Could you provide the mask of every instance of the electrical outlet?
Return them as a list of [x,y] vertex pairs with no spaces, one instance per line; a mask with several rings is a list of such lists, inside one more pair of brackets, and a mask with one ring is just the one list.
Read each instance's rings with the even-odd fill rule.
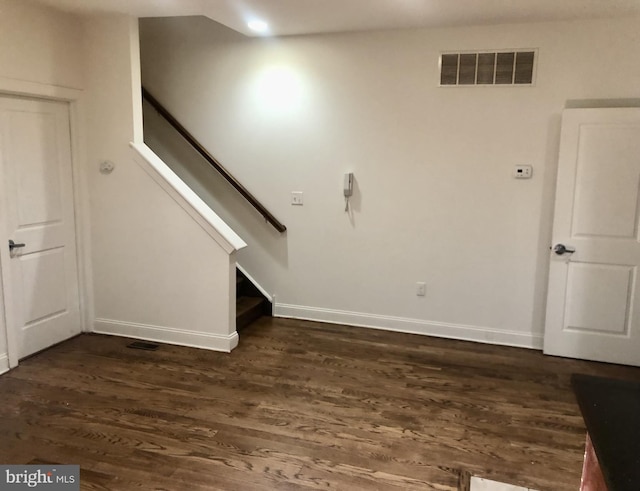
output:
[[303,204],[303,192],[291,192],[291,204],[294,205],[302,206]]
[[426,294],[426,284],[423,282],[417,282],[416,285],[416,295],[419,296],[425,296]]

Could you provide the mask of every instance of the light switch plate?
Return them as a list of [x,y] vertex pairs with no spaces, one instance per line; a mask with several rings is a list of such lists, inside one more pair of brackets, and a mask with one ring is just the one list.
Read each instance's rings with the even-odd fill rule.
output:
[[291,204],[293,205],[302,206],[303,204],[303,192],[291,192]]

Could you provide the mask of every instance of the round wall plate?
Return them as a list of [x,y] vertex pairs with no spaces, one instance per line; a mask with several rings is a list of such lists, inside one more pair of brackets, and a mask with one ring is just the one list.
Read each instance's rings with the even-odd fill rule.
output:
[[99,167],[100,173],[105,174],[109,174],[114,171],[115,166],[113,162],[109,161],[105,161],[101,162]]

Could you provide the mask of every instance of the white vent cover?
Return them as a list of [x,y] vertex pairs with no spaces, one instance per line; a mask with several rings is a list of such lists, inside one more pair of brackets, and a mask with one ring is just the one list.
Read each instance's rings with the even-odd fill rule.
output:
[[511,85],[532,85],[534,80],[536,56],[536,50],[518,50],[510,51],[442,53],[440,59],[440,86],[462,86]]

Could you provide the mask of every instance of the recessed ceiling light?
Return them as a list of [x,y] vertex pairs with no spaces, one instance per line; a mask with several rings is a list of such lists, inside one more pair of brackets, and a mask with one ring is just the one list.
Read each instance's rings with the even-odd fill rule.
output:
[[268,25],[266,22],[259,20],[253,20],[255,21],[251,21],[247,24],[250,29],[255,32],[263,34],[267,32],[268,30]]

